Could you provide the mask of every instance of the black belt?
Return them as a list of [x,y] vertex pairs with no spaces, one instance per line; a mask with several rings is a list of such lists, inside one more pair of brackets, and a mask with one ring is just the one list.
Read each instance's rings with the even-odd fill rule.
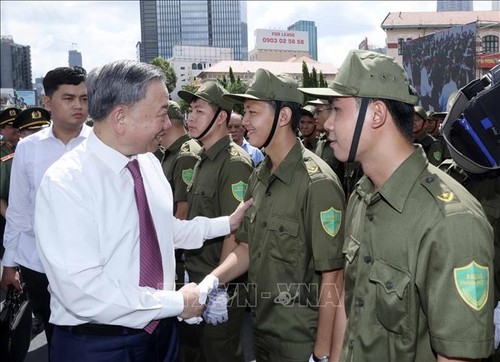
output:
[[77,335],[88,335],[111,336],[115,336],[135,334],[140,333],[145,331],[142,329],[136,329],[122,326],[110,325],[92,324],[88,323],[90,324],[85,324],[73,326],[56,326],[69,333]]

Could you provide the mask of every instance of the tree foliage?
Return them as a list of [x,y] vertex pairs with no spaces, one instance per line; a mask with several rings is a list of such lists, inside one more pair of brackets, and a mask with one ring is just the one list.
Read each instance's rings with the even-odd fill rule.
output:
[[[241,80],[239,76],[235,77],[232,67],[230,67],[228,75],[229,79],[224,75],[216,80],[230,93],[237,94],[241,94],[245,93],[248,88],[247,84]],[[234,110],[241,114],[242,112],[242,104],[234,104]]]
[[[201,82],[197,79],[193,79],[188,83],[182,86],[182,90],[189,91],[187,92],[195,93],[201,85]],[[178,103],[181,109],[181,110],[184,114],[188,112],[189,108],[189,104],[181,98]]]
[[171,65],[168,61],[161,57],[156,57],[151,61],[151,65],[152,64],[159,67],[165,74],[167,79],[166,84],[169,93],[172,93],[176,86],[177,81],[177,77],[175,73],[175,71]]

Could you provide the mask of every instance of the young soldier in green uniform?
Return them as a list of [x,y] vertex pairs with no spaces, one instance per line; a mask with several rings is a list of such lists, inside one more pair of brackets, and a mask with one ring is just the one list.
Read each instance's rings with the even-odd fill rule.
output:
[[318,140],[317,136],[315,116],[316,116],[316,107],[312,105],[307,105],[301,108],[301,117],[299,123],[299,130],[302,136],[301,140],[305,148],[314,152],[316,148]]
[[[195,93],[179,90],[179,96],[191,105],[188,120],[188,129],[190,136],[202,143],[203,147],[199,155],[200,159],[195,166],[191,184],[188,188],[188,220],[198,216],[215,217],[232,213],[243,199],[247,186],[248,178],[253,169],[251,158],[243,149],[231,141],[227,128],[233,104],[221,97],[228,92],[215,82],[210,81],[203,84]],[[206,323],[190,326],[192,334],[199,344],[197,356],[183,357],[188,361],[242,361],[243,357],[240,342],[240,332],[245,309],[243,302],[239,305],[235,302],[229,310],[229,323],[218,326],[214,326]],[[190,281],[198,283],[229,254],[236,245],[233,234],[206,241],[201,249],[185,251],[185,266]],[[230,289],[229,293],[237,297],[238,291]]]
[[493,262],[493,235],[480,204],[456,181],[429,163],[421,147],[412,145],[413,105],[419,100],[402,67],[391,57],[370,51],[352,50],[348,55],[330,88],[310,89],[310,93],[330,99],[334,110],[326,125],[335,153],[340,160],[358,160],[362,165],[365,174],[349,201],[346,216],[344,304],[347,317],[341,361],[441,361],[483,358],[491,355],[493,343],[493,291],[492,284]]
[[420,106],[415,106],[414,109],[413,130],[414,142],[422,145],[423,149],[427,156],[429,162],[437,167],[442,161],[442,147],[439,141],[438,141],[432,136],[427,132],[428,122],[427,114],[425,110]]
[[438,112],[430,111],[427,112],[428,122],[427,132],[439,142],[441,146],[442,154],[442,160],[450,159],[451,157],[448,150],[447,145],[441,132],[440,128],[448,112]]
[[[332,329],[338,305],[338,293],[342,284],[342,256],[344,196],[339,179],[327,164],[318,156],[303,147],[295,134],[301,114],[300,110],[303,98],[294,80],[285,75],[277,76],[262,68],[256,71],[255,81],[245,93],[224,96],[232,100],[244,102],[245,114],[243,124],[247,128],[249,141],[255,147],[264,147],[267,155],[265,159],[255,170],[250,178],[246,198],[253,198],[253,207],[247,211],[245,219],[236,235],[239,244],[220,266],[204,279],[202,286],[208,279],[225,284],[248,270],[249,298],[255,341],[256,361],[328,361],[331,349]],[[206,313],[212,314],[211,307],[209,302]]]
[[[496,350],[490,361],[500,361],[500,350],[497,346],[500,342],[500,321],[497,316],[500,312],[498,305],[500,301],[500,144],[500,136],[494,131],[500,127],[500,111],[498,107],[498,99],[500,99],[500,66],[498,66],[480,79],[476,79],[460,90],[449,110],[449,115],[445,120],[442,127],[443,134],[452,158],[443,162],[439,167],[457,180],[480,202],[489,221],[493,228],[495,253],[494,264],[494,285],[495,325],[496,329],[495,338]],[[465,119],[477,138],[471,137],[472,132],[464,131],[463,123]]]
[[17,108],[11,107],[3,110],[0,115],[0,134],[2,135],[2,139],[0,141],[0,158],[1,158],[14,152],[17,143],[19,139],[18,131],[13,125],[14,120],[21,110]]

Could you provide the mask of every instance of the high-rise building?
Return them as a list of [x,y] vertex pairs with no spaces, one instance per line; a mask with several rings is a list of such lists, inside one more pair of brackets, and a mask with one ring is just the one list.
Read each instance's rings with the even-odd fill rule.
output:
[[492,10],[496,10],[496,11],[500,10],[500,1],[498,0],[492,0]]
[[303,31],[308,32],[309,36],[309,54],[314,60],[318,60],[317,49],[317,28],[314,21],[300,20],[295,23],[291,25],[287,28],[288,30]]
[[438,12],[445,11],[473,11],[473,1],[471,0],[437,0],[437,10]]
[[27,90],[33,89],[32,88],[31,57],[30,50],[30,46],[25,46],[14,43],[12,36],[1,36],[1,54],[0,59],[1,67],[1,88],[7,88]]
[[68,63],[70,67],[77,66],[82,67],[82,54],[76,50],[69,50]]
[[173,57],[173,49],[174,45],[197,46],[209,46],[233,49],[235,60],[247,60],[248,54],[246,0],[158,0],[154,1],[140,0],[141,37],[140,48],[140,60],[147,62],[158,56],[167,59]]

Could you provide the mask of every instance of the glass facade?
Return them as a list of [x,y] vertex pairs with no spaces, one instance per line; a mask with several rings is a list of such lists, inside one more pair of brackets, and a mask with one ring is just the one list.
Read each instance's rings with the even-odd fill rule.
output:
[[437,0],[437,10],[438,12],[443,11],[473,11],[473,1],[471,0]]
[[309,53],[314,60],[318,60],[317,49],[317,28],[314,21],[309,21],[301,20],[291,25],[286,29],[290,30],[299,31],[304,31],[308,32],[309,36]]
[[234,52],[235,60],[246,60],[248,56],[247,21],[246,16],[246,2],[238,0],[158,0],[154,1],[140,0],[141,18],[141,61],[150,62],[155,56],[160,56],[166,59],[172,58],[174,45],[208,46],[232,48]]

